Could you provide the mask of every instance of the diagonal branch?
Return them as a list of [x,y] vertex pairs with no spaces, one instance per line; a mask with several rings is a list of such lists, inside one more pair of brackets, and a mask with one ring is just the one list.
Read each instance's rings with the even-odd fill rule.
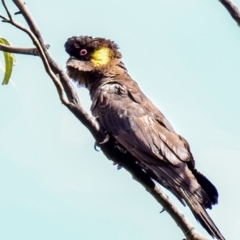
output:
[[53,72],[56,74],[59,74],[60,81],[62,82],[64,88],[69,101],[74,103],[78,103],[80,106],[80,102],[79,100],[76,92],[73,86],[70,81],[69,77],[66,74],[61,68],[53,59],[50,55],[48,51],[44,47],[45,45],[44,40],[38,27],[30,13],[26,5],[22,0],[13,0],[13,1],[16,5],[22,14],[28,25],[30,29],[34,34],[38,40],[43,49],[45,55],[48,60]]
[[12,20],[12,17],[10,12],[5,2],[5,0],[2,0],[2,4],[10,20]]
[[240,26],[240,12],[236,5],[230,0],[219,0],[224,6],[230,14],[235,21],[236,21],[239,26]]
[[68,105],[71,103],[66,99],[64,94],[64,90],[58,76],[53,72],[50,66],[45,54],[44,53],[44,49],[46,52],[46,47],[44,46],[43,48],[42,46],[39,42],[35,35],[29,30],[20,24],[16,22],[11,18],[10,17],[10,21],[6,21],[11,24],[17,28],[28,34],[28,35],[31,39],[38,50],[38,52],[42,61],[46,71],[53,81],[58,91],[60,99],[61,100],[63,104]]
[[[37,48],[25,48],[12,46],[1,44],[0,45],[0,50],[2,51],[18,54],[28,55],[35,56],[39,56],[39,52],[38,52]],[[51,46],[49,45],[44,46],[48,49]]]

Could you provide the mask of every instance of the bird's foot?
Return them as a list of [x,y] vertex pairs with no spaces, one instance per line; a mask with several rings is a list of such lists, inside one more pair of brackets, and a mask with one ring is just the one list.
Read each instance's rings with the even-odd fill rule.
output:
[[111,136],[107,133],[106,134],[104,139],[102,139],[104,140],[98,143],[100,145],[104,144],[109,141],[110,137]]
[[96,148],[99,147],[100,147],[100,145],[104,144],[109,141],[110,137],[111,136],[107,133],[105,133],[105,137],[104,138],[101,142],[95,141],[94,145],[94,149],[97,151],[100,151]]

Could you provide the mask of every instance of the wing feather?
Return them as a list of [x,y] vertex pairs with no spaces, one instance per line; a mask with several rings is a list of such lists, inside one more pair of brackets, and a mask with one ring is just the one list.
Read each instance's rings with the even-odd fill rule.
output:
[[[161,112],[155,108],[153,104],[141,93],[140,89],[137,89],[138,95],[129,90],[122,85],[114,82],[101,86],[98,91],[94,94],[92,107],[91,109],[94,116],[97,117],[105,129],[115,137],[126,149],[131,148],[135,148],[136,150],[140,149],[152,156],[151,163],[154,164],[158,164],[158,160],[162,160],[173,165],[178,166],[183,161],[189,161],[191,158],[191,154],[188,145],[185,140],[175,133],[171,126]],[[131,140],[130,145],[126,139],[129,138],[129,134],[131,134]],[[159,122],[161,119],[161,125]]]
[[92,113],[97,118],[104,129],[109,133],[129,152],[139,160],[138,164],[149,173],[152,178],[169,190],[177,197],[182,204],[187,203],[196,218],[211,235],[220,239],[224,238],[214,223],[206,212],[205,208],[211,208],[217,201],[218,194],[216,188],[194,168],[194,161],[188,143],[184,138],[177,134],[164,116],[140,90],[133,80],[124,85],[122,80],[118,82],[110,83],[103,85],[98,89],[93,97]]

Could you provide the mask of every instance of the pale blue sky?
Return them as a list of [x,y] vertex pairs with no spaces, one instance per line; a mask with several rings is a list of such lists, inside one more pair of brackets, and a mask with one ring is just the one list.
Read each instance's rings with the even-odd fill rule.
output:
[[[63,1],[28,1],[27,3],[47,42],[51,45],[50,52],[63,68],[68,57],[64,50],[63,46],[67,38],[73,35],[89,35],[109,38],[115,41],[119,46],[130,74],[145,92],[163,112],[177,131],[189,141],[199,170],[205,174],[217,186],[220,195],[219,204],[209,212],[226,239],[238,240],[240,233],[240,191],[239,187],[240,149],[240,111],[239,107],[240,71],[239,63],[240,51],[240,30],[219,1],[199,0],[185,0],[113,1],[107,0],[77,1],[73,0]],[[61,240],[65,239],[104,240],[133,240],[182,239],[183,235],[167,213],[159,214],[161,207],[124,169],[119,171],[99,152],[95,152],[93,148],[94,140],[88,132],[60,102],[54,86],[44,70],[39,59],[35,57],[16,55],[17,62],[14,68],[11,85],[0,87],[0,240]],[[5,37],[14,45],[31,46],[31,42],[23,34],[6,24],[1,23],[1,37]],[[82,104],[88,108],[90,104],[87,89],[78,89]],[[197,229],[205,234],[188,209],[183,207],[174,199]],[[10,1],[6,0],[13,12],[17,10]],[[236,5],[240,6],[240,0],[235,0]],[[21,20],[21,14],[14,18]],[[3,15],[2,5],[0,11]],[[0,60],[3,64],[2,55]]]

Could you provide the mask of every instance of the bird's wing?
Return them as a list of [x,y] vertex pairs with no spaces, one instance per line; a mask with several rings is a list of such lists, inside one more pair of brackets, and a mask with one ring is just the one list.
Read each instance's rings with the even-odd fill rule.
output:
[[209,202],[208,198],[200,186],[191,170],[188,167],[188,163],[193,161],[193,159],[187,143],[182,137],[176,134],[164,116],[143,94],[136,84],[132,81],[122,84],[118,82],[111,82],[104,84],[98,88],[92,98],[93,103],[91,109],[93,114],[99,121],[102,127],[116,139],[124,148],[138,159],[144,166],[144,168],[151,172],[152,177],[175,194],[182,203],[183,195],[178,189],[182,188],[197,196],[201,202],[206,201],[201,198],[203,197]]
[[[149,173],[152,178],[172,192],[183,204],[187,203],[195,217],[208,232],[212,236],[224,240],[224,238],[204,208],[211,208],[217,201],[218,194],[216,188],[207,179],[194,169],[189,168],[190,164],[194,167],[194,162],[187,141],[173,131],[173,129],[162,113],[147,99],[138,87],[133,81],[123,84],[119,82],[111,82],[104,84],[98,88],[93,96],[92,113],[97,118],[104,129],[108,132],[133,155],[144,165],[144,169]],[[201,186],[197,181],[203,179]]]
[[172,127],[165,117],[141,91],[134,81],[130,81],[124,84],[126,85],[121,84],[121,80],[117,82],[110,82],[98,88],[92,98],[93,102],[91,110],[94,116],[99,119],[100,123],[106,131],[110,133],[130,152],[137,155],[141,155],[142,160],[157,166],[160,160],[171,164],[177,166],[182,162],[191,161],[191,155],[188,144],[185,139],[175,133]]

